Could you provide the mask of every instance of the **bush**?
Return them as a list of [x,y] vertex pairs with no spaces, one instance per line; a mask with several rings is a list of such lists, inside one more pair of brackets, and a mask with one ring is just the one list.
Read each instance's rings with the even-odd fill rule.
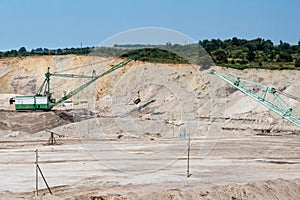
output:
[[295,67],[298,67],[296,68],[300,67],[300,56],[297,56],[295,62]]
[[239,64],[244,65],[248,63],[248,61],[243,59],[244,60],[239,60],[238,62]]
[[222,49],[219,49],[217,50],[212,53],[212,57],[215,62],[218,63],[227,63],[227,55],[226,51]]

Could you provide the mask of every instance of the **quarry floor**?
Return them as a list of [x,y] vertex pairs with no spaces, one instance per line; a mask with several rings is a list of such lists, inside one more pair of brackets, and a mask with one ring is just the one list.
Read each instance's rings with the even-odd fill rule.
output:
[[[0,161],[0,198],[11,199],[56,199],[74,199],[98,197],[109,199],[144,199],[149,199],[149,194],[154,199],[153,193],[159,193],[167,190],[171,196],[174,189],[178,192],[195,191],[201,189],[203,199],[213,187],[231,184],[238,184],[257,183],[262,181],[282,179],[297,182],[295,193],[293,197],[299,197],[300,157],[300,136],[234,136],[220,135],[216,142],[203,137],[193,137],[190,142],[190,150],[189,177],[187,177],[187,151],[188,137],[165,138],[121,139],[112,138],[96,139],[91,138],[83,140],[77,137],[56,138],[57,145],[48,145],[48,136],[43,137],[22,139],[14,138],[1,138]],[[36,182],[35,149],[39,149],[39,165],[54,195],[49,195],[41,176],[39,174],[39,197],[35,193]],[[277,193],[276,199],[284,194]],[[279,183],[276,187],[281,187]],[[180,199],[189,198],[187,196]]]

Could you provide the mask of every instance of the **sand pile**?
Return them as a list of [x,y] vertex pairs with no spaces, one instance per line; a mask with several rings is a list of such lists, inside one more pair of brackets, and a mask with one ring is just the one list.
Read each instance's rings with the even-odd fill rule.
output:
[[[245,184],[233,184],[214,186],[208,190],[195,186],[191,189],[187,188],[171,188],[164,190],[154,186],[137,186],[135,187],[132,185],[112,187],[110,188],[105,186],[101,188],[94,187],[84,187],[83,190],[79,191],[71,187],[58,187],[52,189],[55,195],[47,194],[46,190],[41,191],[38,197],[28,193],[22,194],[24,199],[46,200],[51,199],[59,200],[66,199],[93,199],[116,200],[122,200],[126,199],[135,200],[145,200],[170,199],[187,200],[191,199],[208,200],[231,199],[239,200],[240,199],[246,200],[275,199],[300,199],[300,179],[290,180],[279,179],[271,181],[265,181],[253,182]],[[11,199],[17,198],[18,195],[7,192],[1,194],[2,198]]]

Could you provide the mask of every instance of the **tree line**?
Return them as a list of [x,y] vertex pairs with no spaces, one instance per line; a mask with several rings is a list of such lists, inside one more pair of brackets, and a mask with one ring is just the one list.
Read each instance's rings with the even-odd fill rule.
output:
[[62,49],[60,48],[56,49],[40,48],[32,49],[31,51],[27,51],[26,47],[22,47],[18,50],[11,50],[3,52],[0,52],[0,58],[10,57],[23,56],[43,55],[61,55],[74,54],[85,55],[90,53],[91,51],[91,47],[77,48],[66,48]]
[[291,45],[286,42],[280,41],[278,45],[275,45],[271,40],[267,40],[260,38],[255,39],[251,40],[239,39],[236,36],[231,39],[222,40],[218,39],[206,40],[199,41],[199,45],[201,45],[210,55],[216,64],[221,65],[238,68],[256,67],[261,68],[270,68],[274,67],[281,68],[287,68],[300,67],[300,39],[297,45]]
[[[0,52],[0,58],[21,56],[44,55],[65,55],[70,54],[85,55],[89,54],[103,56],[117,56],[128,52],[128,49],[136,48],[151,47],[157,49],[151,52],[148,59],[142,58],[146,61],[152,62],[173,63],[183,63],[190,62],[198,64],[201,66],[208,67],[215,64],[222,66],[236,68],[240,69],[251,68],[282,69],[300,69],[300,39],[297,45],[292,45],[286,42],[281,41],[276,46],[271,40],[258,38],[252,40],[240,39],[234,36],[232,39],[220,40],[221,39],[201,40],[196,44],[191,44],[183,45],[167,43],[164,45],[143,45],[139,44],[133,45],[116,45],[113,47],[96,47],[73,48],[55,49],[39,48],[29,51],[24,47],[22,47],[18,50],[12,50],[4,52]],[[182,58],[174,55],[174,52],[178,53]],[[158,51],[159,48],[165,49],[163,51]],[[169,55],[165,50],[171,51]]]

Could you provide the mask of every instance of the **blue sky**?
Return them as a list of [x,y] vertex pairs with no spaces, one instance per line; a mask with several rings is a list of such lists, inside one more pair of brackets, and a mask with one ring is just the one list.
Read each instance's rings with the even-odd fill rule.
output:
[[249,39],[260,37],[271,40],[276,44],[281,40],[297,45],[300,38],[300,0],[209,0],[205,1],[195,0],[82,0],[0,0],[0,50],[18,49],[24,45],[28,50],[40,47],[51,48],[79,47],[81,42],[83,46],[97,46],[102,41],[117,33],[135,28],[148,27],[159,27],[171,29],[181,32],[197,40],[217,38],[226,39],[234,37]]

